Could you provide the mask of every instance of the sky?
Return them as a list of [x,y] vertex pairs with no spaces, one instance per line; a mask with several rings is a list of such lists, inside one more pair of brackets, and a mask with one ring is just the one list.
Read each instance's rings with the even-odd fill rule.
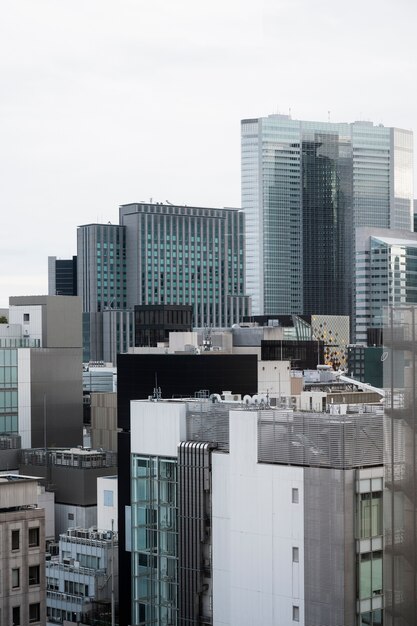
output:
[[69,258],[76,253],[76,226],[96,222],[118,222],[118,205],[148,200],[200,206],[240,206],[240,119],[290,111],[294,119],[342,122],[365,120],[417,131],[417,39],[415,35],[417,4],[412,0],[257,0],[2,0],[0,26],[0,307],[7,307],[9,295],[47,294],[47,257]]

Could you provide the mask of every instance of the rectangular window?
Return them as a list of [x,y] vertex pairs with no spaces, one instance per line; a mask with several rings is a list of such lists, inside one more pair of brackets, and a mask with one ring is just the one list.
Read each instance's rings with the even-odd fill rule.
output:
[[39,565],[29,566],[29,585],[39,585],[40,581],[40,567]]
[[299,548],[297,547],[293,547],[292,550],[292,561],[296,563],[300,562],[299,561]]
[[27,323],[30,321],[30,314],[28,313],[24,313],[23,316],[23,320],[26,324]]
[[298,504],[299,502],[299,492],[298,488],[292,488],[292,503]]
[[12,530],[11,535],[12,550],[19,550],[20,548],[20,531],[18,530]]
[[40,603],[29,604],[29,623],[35,623],[40,621]]
[[20,569],[18,568],[13,568],[12,571],[12,588],[16,588],[20,587]]
[[293,605],[292,610],[292,620],[296,622],[299,622],[299,606]]
[[20,616],[20,606],[17,606],[12,608],[12,616],[13,626],[19,626],[21,625]]
[[113,500],[113,491],[109,490],[104,490],[104,506],[108,506],[112,507],[114,503]]
[[28,537],[29,547],[36,547],[40,545],[39,532],[39,527],[29,528],[29,533]]
[[68,513],[68,520],[72,521],[73,519],[74,521],[74,514],[72,513]]

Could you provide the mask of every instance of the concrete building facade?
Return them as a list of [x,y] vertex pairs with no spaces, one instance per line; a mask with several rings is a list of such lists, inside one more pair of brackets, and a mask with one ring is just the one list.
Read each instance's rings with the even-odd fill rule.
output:
[[80,368],[82,352],[81,333],[81,300],[76,297],[50,296],[10,297],[9,324],[0,324],[0,433],[19,433],[22,447],[67,444],[78,445],[82,436],[82,381]]
[[17,626],[24,626],[28,624],[45,624],[46,611],[45,598],[45,511],[38,507],[38,479],[27,477],[7,474],[0,476],[0,500],[1,504],[0,515],[1,543],[0,559],[1,563],[0,574],[0,620],[2,624],[13,624]]

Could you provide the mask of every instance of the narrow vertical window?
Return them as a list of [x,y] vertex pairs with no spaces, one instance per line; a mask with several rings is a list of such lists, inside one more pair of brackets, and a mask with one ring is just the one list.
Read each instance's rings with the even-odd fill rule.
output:
[[297,488],[292,488],[292,503],[297,504],[299,503],[299,489]]
[[292,550],[292,560],[294,563],[298,563],[299,561],[299,548],[297,547],[293,547]]
[[299,622],[299,606],[293,605],[292,610],[292,620],[296,622]]

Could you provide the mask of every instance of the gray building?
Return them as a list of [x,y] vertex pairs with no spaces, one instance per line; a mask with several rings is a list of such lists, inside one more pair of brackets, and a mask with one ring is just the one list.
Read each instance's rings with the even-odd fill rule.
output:
[[247,257],[246,286],[255,314],[294,313],[352,315],[352,284],[354,253],[354,229],[361,226],[413,230],[413,136],[410,131],[374,125],[370,122],[328,123],[293,120],[285,114],[242,120],[242,208],[245,212]]
[[46,488],[55,492],[55,532],[57,537],[71,527],[88,528],[97,524],[97,478],[104,476],[113,475],[117,472],[117,462],[116,453],[88,449],[81,448],[66,448],[48,449],[42,448],[23,450],[21,454],[20,471],[24,475],[42,477],[45,482]]
[[49,256],[48,259],[48,295],[58,295],[77,296],[77,258],[75,255],[70,259],[57,259],[57,257]]
[[99,624],[110,623],[112,599],[112,586],[115,590],[114,605],[117,601],[118,562],[117,557],[117,534],[110,531],[99,531],[95,528],[86,529],[74,528],[60,535],[59,542],[59,556],[49,556],[46,565],[46,571],[47,593],[46,597],[47,611],[47,625],[74,623],[88,623]]
[[[106,315],[106,324],[110,327],[120,323],[119,317],[127,314],[122,312],[127,308],[126,295],[126,269],[125,230],[123,226],[108,224],[89,224],[78,227],[77,232],[77,266],[78,294],[82,297],[83,315],[83,362],[109,360],[115,364],[116,360],[117,348],[128,347],[131,334],[133,338],[133,315],[131,320],[132,330],[124,333],[117,326],[110,342],[110,328],[103,328],[104,324],[103,313],[111,311],[110,321]],[[104,350],[104,338],[106,338],[106,350]]]
[[387,308],[384,329],[384,385],[386,392],[384,434],[384,455],[385,477],[384,512],[385,526],[384,593],[385,599],[384,626],[414,626],[416,622],[417,608],[416,570],[417,554],[417,503],[415,486],[417,481],[417,451],[416,447],[417,425],[416,415],[417,369],[417,308],[413,306]]
[[124,352],[134,344],[134,328],[133,309],[135,305],[191,305],[193,309],[193,325],[198,326],[229,326],[243,320],[244,316],[250,314],[249,298],[245,294],[244,268],[245,264],[244,229],[244,214],[236,209],[221,209],[157,204],[134,203],[120,206],[120,225],[89,224],[79,227],[77,232],[78,292],[83,300],[83,331],[84,361],[107,361],[115,364],[117,353]]
[[22,447],[50,445],[78,445],[82,439],[81,302],[78,297],[50,296],[10,297],[9,323],[0,325],[0,433],[20,434]]
[[417,304],[417,233],[389,229],[367,228],[356,229],[355,286],[355,313],[354,317],[355,343],[367,344],[367,329],[382,329],[384,307],[408,304]]
[[45,597],[45,510],[38,507],[38,479],[8,474],[0,476],[0,527],[1,531],[0,570],[0,619],[2,624],[24,625],[31,624],[44,625],[46,616]]
[[120,206],[120,223],[126,227],[126,260],[127,302],[129,309],[140,304],[173,304],[193,306],[194,314],[193,326],[229,326],[242,320],[244,315],[248,314],[248,299],[245,295],[244,270],[245,262],[244,233],[244,214],[234,209],[223,209],[157,204],[134,203]]

